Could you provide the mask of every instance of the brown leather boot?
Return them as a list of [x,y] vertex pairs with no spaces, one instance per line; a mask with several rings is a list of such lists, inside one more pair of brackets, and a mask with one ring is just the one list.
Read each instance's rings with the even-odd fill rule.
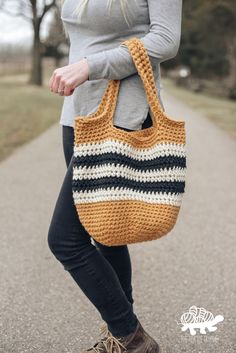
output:
[[162,353],[158,344],[144,329],[139,321],[138,322],[135,332],[132,333],[126,336],[121,337],[117,337],[113,336],[111,332],[108,329],[106,324],[101,327],[101,331],[102,331],[107,335],[103,338],[92,347],[82,353],[124,353],[122,352],[131,353]]
[[95,343],[92,347],[87,349],[81,353],[107,353],[106,348],[103,342],[107,339],[107,333],[108,333],[107,325],[108,324],[104,323],[100,326],[100,330],[101,334],[105,333],[106,335],[106,336],[99,341]]

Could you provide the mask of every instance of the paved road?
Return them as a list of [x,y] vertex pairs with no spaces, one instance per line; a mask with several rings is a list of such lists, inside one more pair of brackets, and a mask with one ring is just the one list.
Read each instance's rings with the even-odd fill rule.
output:
[[[167,113],[177,119],[185,119],[187,131],[188,167],[186,186],[186,192],[176,227],[169,235],[153,242],[130,245],[133,266],[134,308],[144,326],[162,345],[166,353],[231,353],[236,352],[236,269],[236,220],[235,163],[236,141],[205,118],[164,92],[163,97]],[[19,149],[0,165],[0,174],[1,196],[0,200],[1,232],[0,260],[1,264],[0,319],[0,353],[79,353],[82,347],[90,346],[99,336],[100,315],[72,280],[70,276],[54,258],[49,249],[46,241],[48,227],[56,198],[66,169],[63,157],[60,126],[56,124],[35,140]],[[222,314],[226,320],[218,324],[217,332],[193,336],[186,332],[181,332],[181,326],[174,320],[180,321],[180,316],[193,305],[203,307],[215,315]]]

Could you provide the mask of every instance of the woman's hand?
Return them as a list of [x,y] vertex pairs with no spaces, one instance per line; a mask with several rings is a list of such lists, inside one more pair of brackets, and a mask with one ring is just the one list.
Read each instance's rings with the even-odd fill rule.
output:
[[62,96],[68,96],[72,94],[75,88],[83,83],[88,80],[89,71],[89,67],[86,58],[84,58],[79,61],[75,63],[64,66],[65,67],[58,68],[54,71],[51,77],[49,82],[50,88],[52,92],[57,93]]

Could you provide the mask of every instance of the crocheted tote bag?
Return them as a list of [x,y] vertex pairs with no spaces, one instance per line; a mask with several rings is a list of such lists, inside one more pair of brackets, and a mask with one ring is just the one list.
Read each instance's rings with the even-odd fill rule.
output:
[[120,80],[109,80],[107,86],[97,110],[88,116],[75,116],[72,188],[73,198],[79,219],[92,238],[106,246],[122,245],[157,239],[170,232],[176,223],[185,189],[186,155],[185,144],[186,140],[185,121],[176,121],[169,118],[162,110],[157,93],[151,63],[144,45],[138,38],[134,37],[123,42],[128,48],[144,86],[148,102],[151,109],[152,126],[141,130],[127,131],[118,128],[113,125],[113,117],[117,101]]

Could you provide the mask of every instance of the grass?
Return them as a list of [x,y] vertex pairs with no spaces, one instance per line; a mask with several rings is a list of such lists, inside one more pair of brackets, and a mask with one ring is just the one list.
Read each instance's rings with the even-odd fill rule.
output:
[[[48,82],[52,70],[46,70],[43,88],[27,84],[28,74],[0,77],[0,93],[1,97],[0,114],[0,161],[7,157],[18,147],[29,141],[37,136],[53,124],[59,121],[60,114],[64,97],[57,96],[49,91]],[[206,95],[191,92],[183,88],[178,87],[169,79],[163,79],[164,86],[170,93],[187,103],[191,107],[202,112],[221,127],[236,137],[236,103],[223,98],[217,98]]]
[[210,119],[223,129],[230,133],[234,137],[236,137],[236,102],[228,100],[229,99],[218,97],[214,97],[207,94],[197,93],[192,92],[184,88],[176,86],[172,80],[163,77],[163,83],[167,91],[168,91],[175,96],[181,100],[185,101],[191,107],[203,113]]
[[48,79],[46,78],[43,88],[27,84],[28,75],[24,75],[19,75],[0,77],[0,94],[1,98],[0,113],[0,123],[1,127],[0,132],[0,160],[2,160],[8,156],[18,147],[29,141],[37,136],[53,124],[58,122],[63,101],[63,98],[52,93],[50,91],[48,87]]

